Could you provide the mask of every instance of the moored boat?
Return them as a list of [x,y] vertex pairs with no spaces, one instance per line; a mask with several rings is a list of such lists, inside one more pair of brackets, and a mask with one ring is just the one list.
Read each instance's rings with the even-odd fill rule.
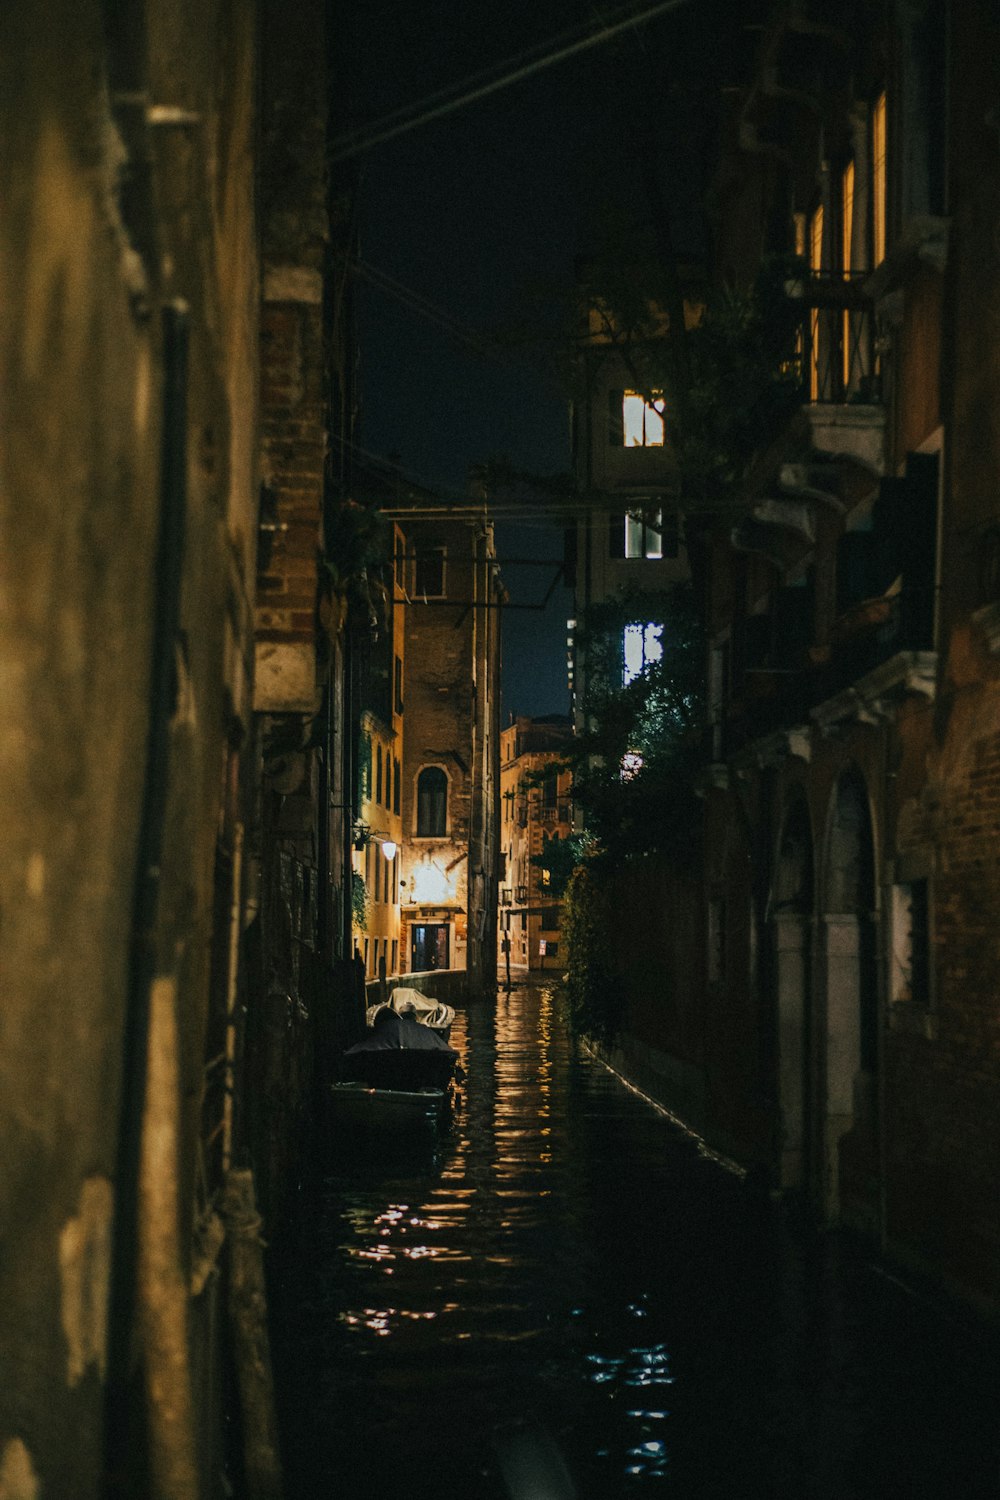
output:
[[447,1117],[453,1100],[458,1054],[438,1031],[406,1014],[402,1015],[388,1005],[376,1008],[365,1036],[342,1056],[341,1081],[331,1086],[333,1106],[339,1117],[361,1124],[384,1128],[438,1122]]
[[360,1082],[338,1082],[331,1086],[331,1101],[335,1118],[343,1124],[377,1130],[433,1131],[446,1116],[449,1106],[446,1090],[430,1088],[411,1090],[374,1088]]
[[397,986],[390,992],[388,1000],[369,1007],[366,1013],[367,1026],[371,1027],[380,1013],[387,1008],[402,1016],[408,1017],[431,1029],[448,1041],[455,1014],[454,1009],[448,1005],[411,988]]

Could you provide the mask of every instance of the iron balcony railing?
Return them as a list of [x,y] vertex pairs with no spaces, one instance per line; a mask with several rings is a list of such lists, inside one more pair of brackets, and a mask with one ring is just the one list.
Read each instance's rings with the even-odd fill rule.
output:
[[785,282],[786,294],[803,308],[791,366],[801,387],[803,399],[810,403],[849,404],[877,404],[881,398],[881,372],[872,302],[863,289],[867,272],[811,272]]

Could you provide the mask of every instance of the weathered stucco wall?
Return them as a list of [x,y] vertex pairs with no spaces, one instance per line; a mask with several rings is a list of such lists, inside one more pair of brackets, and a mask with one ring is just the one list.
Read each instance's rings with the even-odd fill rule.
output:
[[[254,537],[256,272],[252,173],[254,86],[252,16],[234,5],[156,7],[146,47],[125,25],[105,31],[102,6],[8,7],[0,21],[0,187],[5,205],[0,235],[0,522],[3,589],[0,605],[0,813],[6,836],[0,887],[3,1005],[0,1021],[0,1262],[0,1489],[13,1497],[96,1494],[102,1460],[102,1382],[109,1369],[108,1302],[113,1231],[136,1216],[135,1181],[122,1180],[119,1134],[135,869],[146,767],[152,628],[157,590],[156,541],[164,474],[161,452],[165,362],[161,310],[169,302],[190,328],[189,377],[176,410],[187,446],[185,471],[186,532],[171,714],[158,909],[150,942],[175,1004],[177,1082],[162,1103],[177,1124],[177,1222],[166,1228],[185,1319],[209,974],[214,866],[224,747],[237,733],[247,700],[247,580]],[[139,105],[110,96],[141,78],[155,103],[191,113],[186,124],[156,125]],[[120,191],[126,167],[134,188],[126,203]],[[186,1433],[188,1468],[202,1462]]]

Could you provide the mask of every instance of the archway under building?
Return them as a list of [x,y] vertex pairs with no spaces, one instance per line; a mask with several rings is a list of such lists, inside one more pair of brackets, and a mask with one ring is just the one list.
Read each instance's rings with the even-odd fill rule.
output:
[[879,1059],[877,944],[877,906],[873,826],[866,783],[856,767],[840,774],[831,797],[824,865],[822,926],[824,995],[822,1161],[823,1174],[822,1209],[828,1221],[849,1220],[869,1228],[878,1211],[878,1081]]
[[811,820],[805,797],[799,792],[787,807],[779,836],[770,911],[777,1038],[777,1079],[779,1130],[777,1171],[780,1188],[812,1197],[817,1177],[815,1086],[815,1029],[812,1023],[812,954],[815,899],[814,846]]

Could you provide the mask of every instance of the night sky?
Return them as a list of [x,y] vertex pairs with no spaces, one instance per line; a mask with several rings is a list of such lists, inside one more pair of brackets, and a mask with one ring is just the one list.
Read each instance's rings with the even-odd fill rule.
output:
[[[525,308],[553,308],[573,283],[575,256],[590,249],[603,213],[640,219],[645,211],[629,148],[629,77],[638,65],[650,76],[649,44],[683,64],[672,76],[692,75],[692,50],[680,48],[684,26],[690,27],[691,5],[622,39],[583,53],[355,156],[360,173],[360,250],[362,261],[471,331],[488,333],[525,321]],[[569,470],[569,394],[532,351],[484,355],[469,350],[443,325],[361,279],[359,287],[363,448],[381,457],[394,457],[416,482],[451,496],[465,493],[469,467],[501,454],[521,470],[549,475]],[[622,10],[546,0],[509,0],[495,7],[461,5],[457,0],[400,5],[370,0],[352,23],[349,107],[357,129],[446,89],[518,66],[539,50],[557,50]],[[508,610],[504,618],[504,710],[533,715],[566,711],[565,627],[572,596],[560,583],[544,613]],[[496,532],[500,557],[562,558],[562,531],[530,517],[522,524],[503,523]],[[507,564],[501,571],[513,603],[539,603],[553,577],[549,570]],[[682,226],[696,170],[681,132],[673,132],[683,181],[674,193]],[[677,86],[656,80],[667,119]],[[705,0],[694,0],[703,24]]]

